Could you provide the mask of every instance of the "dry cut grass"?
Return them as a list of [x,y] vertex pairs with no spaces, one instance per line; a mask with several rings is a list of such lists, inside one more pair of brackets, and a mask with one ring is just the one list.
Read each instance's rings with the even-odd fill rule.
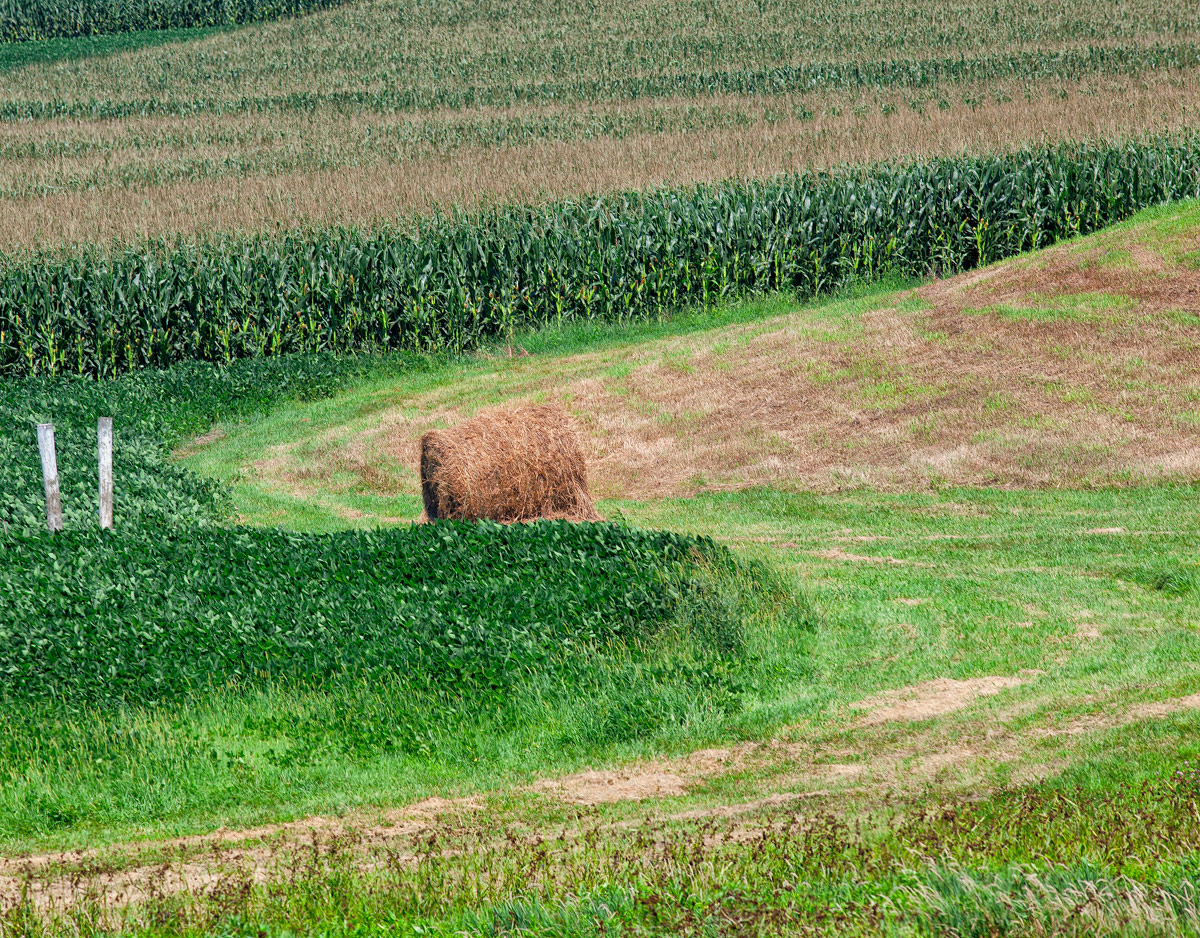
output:
[[496,401],[563,400],[585,432],[592,488],[600,497],[653,497],[762,484],[829,491],[864,485],[902,491],[937,484],[1060,487],[1200,476],[1200,215],[1194,207],[1183,216],[1191,223],[1142,221],[1136,225],[886,298],[831,304],[759,322],[558,358],[538,356],[498,360],[467,383],[448,381],[416,393],[381,394],[350,424],[329,428],[312,438],[279,445],[256,468],[265,484],[299,495],[342,490],[392,494],[416,493],[417,440],[430,428],[451,424]]

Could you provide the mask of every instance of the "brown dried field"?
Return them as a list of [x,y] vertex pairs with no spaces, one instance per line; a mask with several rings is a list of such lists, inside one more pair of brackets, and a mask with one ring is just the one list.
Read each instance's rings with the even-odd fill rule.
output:
[[381,389],[355,402],[354,412],[271,447],[253,468],[256,484],[300,496],[335,492],[416,493],[417,440],[428,429],[455,423],[490,403],[562,400],[585,432],[591,488],[601,498],[647,498],[757,485],[830,491],[865,485],[898,491],[944,484],[1052,488],[1200,477],[1200,227],[1193,207],[1190,224],[1140,220],[1094,237],[901,293],[823,305],[749,323],[559,357],[539,355],[486,361],[466,376],[411,390]]
[[658,99],[619,105],[602,103],[389,114],[322,109],[310,113],[215,115],[0,124],[0,192],[0,249],[129,239],[137,236],[330,224],[369,224],[433,210],[738,178],[755,178],[846,163],[983,152],[1029,144],[1200,127],[1200,74],[1172,71],[1125,77],[1099,76],[1079,82],[1049,80],[1033,87],[1017,82],[945,86],[918,95],[890,92]]

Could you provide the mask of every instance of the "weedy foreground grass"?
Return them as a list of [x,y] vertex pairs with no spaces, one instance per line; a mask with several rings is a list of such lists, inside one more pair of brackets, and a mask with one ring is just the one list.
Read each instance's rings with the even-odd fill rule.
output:
[[[0,927],[15,936],[86,932],[163,935],[210,933],[249,935],[313,932],[343,936],[379,931],[424,934],[604,935],[713,934],[778,935],[1192,935],[1199,925],[1193,887],[1200,835],[1195,816],[1198,772],[1190,763],[1173,772],[1152,754],[1133,755],[1119,747],[1058,779],[969,800],[933,793],[899,799],[885,807],[862,800],[831,807],[818,802],[759,808],[732,818],[643,819],[635,825],[616,823],[593,811],[576,811],[559,820],[495,808],[486,821],[443,817],[366,855],[362,840],[350,834],[291,854],[266,850],[269,875],[243,857],[226,857],[220,878],[194,890],[151,892],[137,905],[110,904],[99,894],[51,915],[28,900],[3,912]],[[1181,752],[1195,751],[1182,724],[1169,739]],[[159,883],[169,883],[174,861],[159,863]]]

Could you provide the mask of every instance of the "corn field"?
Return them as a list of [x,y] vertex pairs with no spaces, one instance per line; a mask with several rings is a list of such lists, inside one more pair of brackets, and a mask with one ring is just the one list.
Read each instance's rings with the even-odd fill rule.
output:
[[[218,115],[306,113],[321,107],[347,113],[412,111],[418,109],[504,107],[571,101],[637,102],[643,99],[677,96],[760,95],[826,90],[930,89],[943,84],[1016,80],[1028,83],[1047,80],[1072,81],[1094,74],[1129,76],[1155,70],[1196,68],[1200,63],[1200,43],[1183,42],[1147,47],[1093,47],[1055,51],[999,52],[967,57],[961,54],[925,59],[908,58],[867,62],[816,61],[798,65],[641,74],[552,77],[556,72],[516,77],[509,83],[466,84],[463,79],[442,84],[432,81],[388,82],[382,87],[311,88],[237,95],[198,96],[186,92],[185,80],[169,95],[151,94],[141,97],[66,96],[0,98],[0,121],[39,121],[59,119],[115,120],[142,117],[181,117],[203,113]],[[303,0],[313,5],[333,5],[331,0]]]
[[139,31],[241,24],[290,15],[297,15],[335,5],[343,0],[185,0],[76,0],[70,4],[57,0],[4,0],[0,5],[0,41],[11,42],[100,35]]
[[[1200,60],[1200,8],[1190,0],[1042,0],[1037,5],[1021,0],[899,0],[852,5],[828,0],[584,0],[570,5],[533,0],[375,0],[342,6],[335,14],[297,19],[284,28],[268,24],[194,43],[182,42],[143,56],[78,55],[70,68],[0,75],[0,101],[5,119],[251,113],[328,107],[353,111],[516,106],[539,103],[628,102],[660,96],[765,95],[822,90],[920,89],[948,83],[1073,81],[1084,75],[1131,75],[1153,70],[1195,67]],[[160,27],[173,23],[171,10],[186,11],[187,21],[221,23],[335,5],[330,0],[23,0],[0,0],[6,37],[44,16],[92,30],[110,6],[119,21]]]
[[188,242],[159,240],[115,250],[93,249],[8,259],[0,272],[0,370],[7,375],[75,373],[105,377],[186,360],[224,361],[297,352],[395,350],[461,352],[525,327],[575,320],[633,321],[756,294],[786,291],[805,298],[885,275],[949,274],[1103,227],[1151,204],[1200,195],[1200,136],[1173,136],[1108,144],[1074,144],[994,156],[937,160],[684,189],[663,189],[534,207],[507,207],[474,214],[441,215],[374,230],[339,228]]
[[[955,0],[861,0],[584,0],[568,4],[529,0],[370,0],[276,22],[188,31],[154,30],[42,42],[0,42],[0,251],[224,231],[252,232],[338,224],[373,228],[401,217],[446,210],[748,179],[869,162],[999,152],[1072,140],[1104,140],[1200,129],[1200,6],[1191,0]],[[95,28],[102,3],[111,3],[125,25],[170,23],[169,3],[223,22],[257,0],[38,0],[54,13]],[[30,0],[0,0],[11,24],[32,24]],[[331,4],[333,0],[261,0],[273,9]]]

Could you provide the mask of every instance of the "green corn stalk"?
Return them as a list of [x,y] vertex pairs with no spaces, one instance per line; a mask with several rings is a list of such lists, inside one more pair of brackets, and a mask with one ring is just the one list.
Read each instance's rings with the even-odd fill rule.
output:
[[153,240],[110,249],[90,248],[0,259],[0,376],[63,371],[99,376],[192,360],[222,362],[300,352],[397,350],[462,351],[492,340],[509,340],[516,328],[577,320],[643,321],[699,304],[782,290],[809,297],[890,272],[913,276],[955,271],[1093,230],[1151,204],[1200,195],[1200,136],[1171,135],[1105,144],[1074,144],[985,157],[962,157],[804,174],[765,181],[619,194],[590,203],[571,202],[443,215],[368,230],[335,227],[271,236],[218,236],[198,241]]

